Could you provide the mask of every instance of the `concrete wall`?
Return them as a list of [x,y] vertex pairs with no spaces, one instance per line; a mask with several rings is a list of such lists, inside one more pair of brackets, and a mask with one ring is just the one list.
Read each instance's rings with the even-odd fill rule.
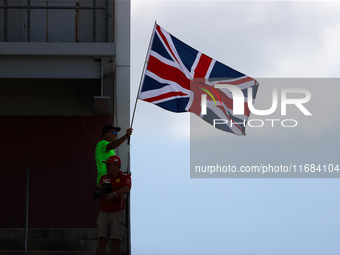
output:
[[[124,0],[117,0],[115,7],[115,32],[116,54],[116,63],[115,82],[117,85],[115,91],[115,114],[116,123],[124,129],[130,127],[131,116],[130,118],[130,1]],[[118,154],[122,160],[123,171],[128,166],[128,160],[129,146],[125,143],[118,148]]]
[[2,207],[0,214],[0,228],[24,228],[26,166],[30,167],[29,218],[29,228],[94,228],[100,201],[93,199],[92,194],[96,186],[96,168],[94,158],[94,149],[96,144],[100,139],[101,127],[112,121],[112,117],[80,116],[0,116],[2,143],[0,169],[1,169],[0,188],[0,203]]
[[22,115],[31,116],[94,116],[94,96],[100,96],[100,79],[1,79],[0,90],[0,116],[18,116]]
[[[30,168],[30,201],[29,228],[94,228],[99,205],[91,196],[96,185],[96,168],[94,158],[95,145],[100,140],[101,130],[104,125],[113,123],[125,130],[130,124],[130,0],[116,1],[108,0],[110,16],[107,21],[102,10],[45,10],[31,9],[30,34],[27,29],[27,11],[15,9],[0,10],[0,29],[0,131],[3,135],[1,152],[0,173],[0,202],[5,209],[0,211],[0,228],[20,228],[24,226],[25,171],[27,164]],[[94,0],[31,0],[31,6],[74,6],[92,6]],[[122,170],[126,170],[129,146],[124,144],[116,151],[122,160]],[[104,114],[98,114],[98,103],[106,102],[107,97],[109,102]],[[27,0],[8,0],[7,5],[27,5]],[[97,6],[105,6],[106,0],[97,0]],[[0,0],[0,6],[4,5],[5,0]],[[107,31],[104,26],[108,20]]]

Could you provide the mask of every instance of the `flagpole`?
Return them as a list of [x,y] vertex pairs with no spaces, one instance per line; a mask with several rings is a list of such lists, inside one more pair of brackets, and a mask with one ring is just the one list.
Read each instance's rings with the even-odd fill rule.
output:
[[150,54],[151,43],[153,40],[155,29],[157,25],[157,21],[155,21],[155,22],[151,38],[150,40],[148,49],[144,64],[143,70],[140,81],[138,92],[136,98],[133,114],[130,127],[131,129],[133,124],[136,108],[137,104],[139,95],[140,94],[141,86],[141,85],[143,81],[146,65],[148,62]]

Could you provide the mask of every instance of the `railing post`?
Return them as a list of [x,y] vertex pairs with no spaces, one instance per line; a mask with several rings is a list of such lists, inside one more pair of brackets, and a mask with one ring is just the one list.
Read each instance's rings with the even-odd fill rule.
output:
[[94,6],[93,13],[93,42],[96,42],[96,18],[97,20],[96,15],[96,8],[95,10],[96,6],[96,1],[98,0],[93,0],[93,8]]
[[[4,10],[4,42],[7,42],[8,40],[8,11],[6,7]],[[7,5],[7,0],[4,0],[4,7],[8,6]]]
[[[110,15],[109,10],[109,2],[110,1],[106,0],[105,18],[105,42],[108,43],[109,41],[109,13]],[[114,2],[113,4],[115,4]]]
[[24,255],[27,255],[28,241],[28,221],[29,203],[29,166],[27,166],[26,169],[26,191],[25,208],[25,229],[24,246]]
[[27,0],[27,42],[30,42],[31,41],[31,37],[30,39],[31,35],[31,0]]

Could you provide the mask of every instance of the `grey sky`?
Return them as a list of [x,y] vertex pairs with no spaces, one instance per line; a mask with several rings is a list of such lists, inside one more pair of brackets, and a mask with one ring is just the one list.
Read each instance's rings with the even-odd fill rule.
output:
[[[338,199],[340,192],[339,179],[190,179],[190,113],[175,114],[139,100],[134,122],[134,136],[131,143],[133,188],[132,193],[132,248],[134,254],[302,254],[339,254],[339,206]],[[254,78],[339,78],[340,62],[340,2],[325,2],[289,1],[285,2],[257,1],[246,2],[218,1],[132,1],[132,49],[131,98],[134,103],[153,26],[155,21],[170,33],[196,49],[225,64]],[[195,148],[213,163],[217,161],[253,164],[261,163],[289,164],[300,163],[340,164],[337,153],[339,138],[337,133],[339,102],[339,82],[326,84],[322,82],[308,85],[313,97],[307,106],[314,116],[308,118],[292,112],[290,118],[301,120],[298,127],[290,129],[279,128],[247,129],[247,137],[240,137],[219,131],[197,118],[194,130],[201,141]],[[267,95],[271,93],[270,84],[263,83],[258,92],[256,106],[260,107]]]

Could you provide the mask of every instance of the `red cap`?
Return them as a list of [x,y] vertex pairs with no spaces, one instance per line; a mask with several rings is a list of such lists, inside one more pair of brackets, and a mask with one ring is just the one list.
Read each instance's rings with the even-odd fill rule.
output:
[[114,163],[120,165],[121,165],[121,161],[119,157],[117,156],[111,156],[106,160],[108,161],[101,161],[104,163]]

